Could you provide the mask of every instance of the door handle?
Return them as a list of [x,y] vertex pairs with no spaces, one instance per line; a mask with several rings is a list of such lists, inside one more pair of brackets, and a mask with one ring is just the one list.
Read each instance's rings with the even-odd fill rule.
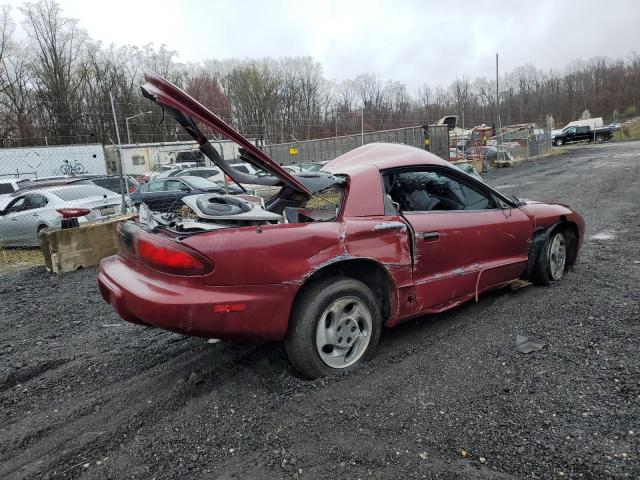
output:
[[429,242],[437,241],[440,237],[440,233],[438,232],[417,232],[415,237],[424,241]]
[[37,213],[33,213],[32,216],[37,217],[40,215]]

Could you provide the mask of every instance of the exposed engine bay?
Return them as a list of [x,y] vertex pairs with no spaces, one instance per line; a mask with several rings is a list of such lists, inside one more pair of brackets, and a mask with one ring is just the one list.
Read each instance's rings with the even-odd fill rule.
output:
[[[330,190],[326,194],[331,195],[331,199],[316,195],[299,207],[289,206],[284,207],[282,214],[275,213],[265,208],[263,199],[257,196],[249,195],[227,195],[211,193],[187,196],[182,199],[183,205],[179,212],[164,213],[151,211],[145,203],[141,205],[139,211],[139,222],[150,230],[160,227],[168,228],[176,233],[193,233],[216,230],[224,228],[289,223],[305,223],[319,221],[333,221],[338,214],[341,198]],[[332,199],[336,200],[335,204]]]

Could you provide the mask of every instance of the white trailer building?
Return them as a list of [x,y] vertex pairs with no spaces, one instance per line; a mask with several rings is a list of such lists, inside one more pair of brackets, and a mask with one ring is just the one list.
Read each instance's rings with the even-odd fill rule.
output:
[[[142,175],[152,171],[158,166],[171,164],[175,163],[178,157],[183,161],[191,161],[202,160],[206,165],[210,164],[209,160],[200,153],[197,142],[192,141],[179,142],[148,143],[140,144],[126,144],[120,146],[123,173],[131,175]],[[238,147],[234,142],[210,140],[212,144],[225,160],[231,160],[239,156]],[[104,147],[108,173],[117,174],[117,151],[115,146],[109,145]]]
[[103,145],[99,144],[83,145],[5,148],[0,149],[0,178],[28,178],[32,179],[69,174],[70,173],[107,174]]

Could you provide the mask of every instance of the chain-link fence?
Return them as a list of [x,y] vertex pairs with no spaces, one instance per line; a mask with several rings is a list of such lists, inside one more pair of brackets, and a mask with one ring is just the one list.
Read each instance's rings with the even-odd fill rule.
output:
[[[121,215],[131,214],[143,202],[155,210],[165,212],[177,211],[183,207],[182,198],[187,195],[206,192],[235,194],[244,192],[201,153],[196,143],[189,141],[164,142],[115,145],[90,144],[12,148],[0,149],[0,262],[7,264],[28,263],[34,259],[26,258],[24,248],[29,248],[39,260],[39,235],[43,230],[105,222]],[[377,142],[400,143],[431,151],[440,157],[454,161],[499,160],[502,154],[515,158],[527,158],[548,153],[551,149],[550,132],[536,127],[504,130],[492,146],[490,141],[482,150],[466,145],[445,126],[412,127],[282,144],[260,145],[267,155],[294,173],[307,164],[325,162],[362,145]],[[256,173],[250,165],[240,163],[238,147],[231,142],[211,140],[213,145],[223,158],[248,173]],[[274,194],[273,189],[248,186],[249,192],[267,198]],[[461,159],[456,157],[460,145],[462,153]],[[492,159],[491,148],[499,153]],[[473,165],[480,170],[481,162]]]
[[524,124],[503,127],[496,132],[492,127],[483,125],[469,129],[454,128],[450,136],[450,161],[466,161],[474,164],[475,169],[486,171],[490,165],[511,165],[516,161],[529,159],[550,154],[552,146],[551,127],[546,125],[543,129],[536,124]]
[[[43,230],[107,221],[119,216],[132,213],[140,203],[144,202],[161,211],[173,211],[182,205],[181,198],[187,194],[212,190],[223,193],[236,193],[237,187],[227,184],[223,174],[200,151],[196,142],[163,142],[120,146],[94,144],[88,145],[50,146],[0,149],[0,262],[9,263],[14,255],[23,260],[24,255],[15,253],[16,249],[38,247],[40,234]],[[225,160],[234,160],[238,155],[237,146],[231,142],[211,141]]]
[[[376,142],[399,143],[425,149],[425,140],[429,140],[424,128],[420,126],[412,127],[342,136],[314,140],[266,145],[262,147],[263,151],[281,165],[297,165],[305,163],[326,162],[360,146]],[[446,127],[430,127],[429,133],[432,142],[427,142],[426,148],[431,150],[431,145],[440,146],[439,156],[444,156],[447,148],[448,138],[443,139],[446,134]]]

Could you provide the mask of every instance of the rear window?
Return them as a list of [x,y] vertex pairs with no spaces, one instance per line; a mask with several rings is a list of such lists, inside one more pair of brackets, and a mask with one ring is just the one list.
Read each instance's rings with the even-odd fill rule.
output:
[[106,195],[112,193],[98,186],[84,185],[83,186],[59,188],[50,192],[64,201],[71,201],[86,198]]
[[313,195],[306,203],[304,207],[308,209],[335,211],[337,215],[343,200],[344,188],[342,185],[334,185]]
[[249,173],[249,171],[247,167],[242,165],[231,165],[232,168],[239,171],[243,173]]
[[100,179],[93,179],[93,183],[99,186],[107,189],[114,192],[119,193],[121,189],[120,186],[120,178],[102,178]]
[[186,182],[194,188],[199,189],[206,189],[215,188],[217,185],[213,182],[204,178],[192,176],[193,177],[182,177]]
[[4,184],[0,184],[0,194],[6,194],[13,193],[14,191],[13,187],[11,184],[7,183],[2,183]]

